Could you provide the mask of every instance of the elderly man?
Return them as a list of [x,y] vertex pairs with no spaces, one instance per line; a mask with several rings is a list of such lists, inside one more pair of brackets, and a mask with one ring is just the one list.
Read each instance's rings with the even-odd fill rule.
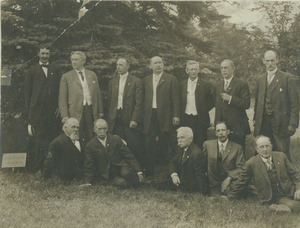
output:
[[85,179],[85,186],[89,186],[95,181],[108,182],[117,187],[121,188],[125,188],[129,186],[137,186],[139,182],[143,181],[143,175],[141,168],[139,164],[131,152],[128,148],[126,144],[119,136],[115,135],[107,134],[108,130],[108,125],[106,121],[102,119],[95,120],[94,129],[96,136],[87,144],[86,151],[86,158],[84,167]]
[[59,71],[56,67],[49,63],[50,55],[50,51],[49,47],[41,46],[38,53],[39,63],[36,64],[29,69],[25,76],[24,94],[26,107],[28,112],[28,132],[30,136],[34,136],[35,140],[34,150],[34,154],[30,153],[28,158],[29,162],[28,166],[35,171],[42,168],[43,163],[46,156],[49,144],[58,135],[59,129],[59,124],[58,99],[58,95],[60,76],[61,76]]
[[46,179],[52,176],[51,175],[53,170],[57,170],[58,174],[61,179],[65,181],[69,181],[73,179],[79,179],[83,177],[83,166],[84,156],[82,144],[79,140],[79,123],[77,119],[73,118],[68,118],[65,122],[63,126],[63,133],[52,141],[50,145],[47,157],[45,161],[44,170],[44,176]]
[[277,69],[278,57],[276,52],[270,50],[265,53],[263,62],[266,67],[267,73],[263,74],[257,81],[255,95],[254,118],[254,135],[256,136],[261,134],[269,137],[270,138],[275,150],[284,152],[291,162],[291,159],[289,151],[290,137],[294,134],[299,122],[299,104],[297,92],[288,74]]
[[179,88],[181,104],[181,126],[186,126],[190,127],[193,131],[194,135],[194,141],[201,149],[204,141],[207,139],[207,130],[210,125],[209,112],[214,106],[213,96],[211,92],[210,84],[200,79],[198,76],[200,70],[198,62],[189,60],[186,66],[186,72],[190,77],[186,80],[185,80],[179,84]]
[[214,140],[209,140],[204,142],[203,149],[204,154],[207,156],[208,172],[208,178],[210,190],[210,194],[213,196],[220,195],[226,195],[230,191],[232,182],[237,180],[238,176],[241,171],[241,169],[245,163],[245,160],[243,154],[243,150],[241,146],[229,140],[228,136],[230,132],[225,122],[216,122],[215,132],[218,139]]
[[118,135],[128,143],[128,146],[138,160],[141,161],[142,157],[140,153],[141,153],[142,149],[141,148],[140,131],[142,112],[143,91],[142,84],[140,79],[129,74],[128,71],[130,65],[128,60],[124,58],[120,58],[117,62],[117,70],[118,76],[114,78],[109,82],[108,95],[108,119],[109,131],[110,133]]
[[75,51],[71,53],[71,60],[73,69],[62,76],[60,84],[59,95],[59,109],[63,124],[68,118],[72,117],[78,119],[80,122],[80,134],[84,144],[86,144],[93,136],[93,121],[103,116],[102,98],[100,89],[97,77],[95,73],[84,68],[84,65],[86,61],[86,57],[84,53],[80,51]]
[[145,97],[144,98],[143,128],[145,135],[145,145],[147,157],[147,165],[148,163],[147,171],[150,176],[154,174],[154,168],[157,166],[163,166],[168,164],[170,155],[169,154],[169,139],[172,126],[177,126],[180,122],[179,116],[180,116],[178,85],[176,78],[174,76],[164,73],[164,64],[161,57],[156,56],[150,59],[150,68],[153,70],[153,74],[148,76],[143,79],[143,84]]
[[258,154],[247,161],[238,179],[233,186],[233,190],[227,195],[231,198],[239,196],[246,188],[247,183],[253,178],[255,187],[260,201],[265,204],[270,205],[270,209],[278,211],[284,211],[288,212],[293,211],[300,211],[300,178],[295,167],[289,161],[284,153],[280,152],[272,151],[272,145],[270,139],[265,136],[258,136],[256,139],[256,150]]
[[241,80],[234,76],[234,69],[235,69],[233,61],[229,59],[224,59],[221,64],[221,73],[224,79],[216,84],[215,89],[215,105],[216,109],[215,118],[215,123],[221,121],[225,121],[228,125],[231,131],[229,138],[232,141],[241,145],[245,151],[245,143],[246,135],[251,134],[250,129],[248,121],[248,117],[246,113],[246,109],[250,108],[250,91],[247,83]]
[[187,191],[197,191],[206,194],[207,192],[206,162],[205,156],[197,145],[193,141],[193,132],[191,128],[187,127],[180,127],[177,131],[178,146],[176,155],[172,158],[169,164],[169,171],[174,185],[179,186],[182,190]]

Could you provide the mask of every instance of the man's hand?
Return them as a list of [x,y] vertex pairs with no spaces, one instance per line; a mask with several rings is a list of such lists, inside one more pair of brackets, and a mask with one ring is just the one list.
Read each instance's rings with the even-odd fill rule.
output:
[[294,199],[297,200],[299,200],[300,202],[300,190],[296,190],[298,191],[295,191],[294,195]]
[[292,125],[288,125],[289,136],[291,136],[295,134],[296,130],[296,128]]
[[138,174],[139,182],[144,182],[144,177],[143,172],[139,172]]
[[65,123],[68,118],[69,120],[69,117],[67,116],[62,118],[62,123],[64,124]]
[[226,93],[221,93],[221,97],[223,101],[225,101],[229,102],[231,99],[231,95],[230,95]]
[[173,117],[173,125],[176,126],[180,124],[180,118],[176,117]]
[[58,107],[55,111],[55,113],[54,113],[56,118],[58,118],[60,113],[59,110],[59,109]]
[[33,136],[35,133],[34,129],[29,123],[28,126],[28,132],[29,136]]
[[230,184],[232,179],[232,178],[228,176],[222,183],[221,186],[221,192],[224,192]]
[[171,175],[172,181],[174,185],[179,186],[180,184],[180,180],[177,174],[175,173]]
[[83,184],[79,185],[79,188],[84,188],[91,187],[91,184],[89,183],[85,183],[87,184]]
[[129,128],[136,128],[138,125],[138,123],[134,121],[130,121]]

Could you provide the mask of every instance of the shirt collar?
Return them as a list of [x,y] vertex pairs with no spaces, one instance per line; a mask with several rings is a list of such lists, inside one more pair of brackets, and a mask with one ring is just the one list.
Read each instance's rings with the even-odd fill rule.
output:
[[101,143],[105,145],[107,140],[107,135],[104,140],[101,139],[97,137],[97,138]]
[[273,75],[274,76],[277,70],[277,68],[272,71],[267,71],[268,76],[269,75]]
[[153,77],[157,77],[160,78],[162,76],[163,72],[161,72],[161,73],[157,75],[155,74],[153,74]]
[[263,158],[265,157],[259,156],[262,158],[263,162],[267,163],[267,160],[270,159],[272,162],[272,157],[271,154],[269,158]]
[[222,144],[224,145],[224,150],[226,147],[228,142],[228,138],[226,141],[222,143],[221,141],[219,139],[218,142],[219,148],[221,145]]
[[192,81],[189,77],[188,79],[188,83],[191,84],[196,84],[198,81],[198,77]]
[[225,83],[227,80],[228,84],[231,82],[231,81],[233,77],[233,74],[229,79],[225,79]]
[[124,79],[127,78],[128,74],[128,72],[122,75],[120,73],[120,78]]
[[78,75],[80,71],[81,72],[84,74],[85,70],[84,68],[81,70],[74,69],[77,73]]
[[49,62],[45,63],[43,63],[40,61],[39,60],[39,65],[49,65]]

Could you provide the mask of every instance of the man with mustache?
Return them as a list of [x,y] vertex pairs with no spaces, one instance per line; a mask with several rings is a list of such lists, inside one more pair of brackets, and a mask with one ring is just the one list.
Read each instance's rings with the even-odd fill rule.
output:
[[58,175],[61,179],[65,181],[69,181],[73,179],[80,179],[83,174],[83,165],[84,155],[81,142],[79,140],[79,121],[74,118],[67,119],[62,128],[64,132],[52,141],[49,147],[49,151],[44,165],[44,176],[46,179],[52,176],[51,175],[53,170],[57,170]]
[[227,195],[231,188],[231,185],[233,181],[237,180],[239,174],[245,162],[242,146],[229,140],[228,136],[230,132],[225,122],[217,122],[215,129],[216,135],[218,139],[214,140],[209,140],[203,143],[203,151],[207,158],[207,169],[210,192],[211,196],[223,195]]

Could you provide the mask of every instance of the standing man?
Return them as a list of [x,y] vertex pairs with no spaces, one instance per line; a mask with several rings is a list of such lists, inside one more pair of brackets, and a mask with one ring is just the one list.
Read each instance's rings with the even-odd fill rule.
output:
[[127,142],[128,146],[134,154],[139,161],[141,161],[142,157],[140,153],[142,149],[140,145],[141,140],[139,138],[140,132],[139,132],[141,123],[143,94],[142,84],[140,79],[129,74],[128,71],[130,65],[127,59],[123,58],[119,58],[117,62],[117,70],[118,76],[114,78],[109,82],[108,97],[108,119],[109,133],[115,134],[119,136]]
[[84,65],[86,61],[86,57],[84,53],[80,51],[75,51],[71,53],[71,59],[73,70],[70,71],[64,74],[61,79],[59,93],[59,109],[63,124],[68,118],[73,117],[80,121],[80,135],[85,145],[93,136],[93,121],[103,116],[102,98],[100,89],[97,77],[95,73],[84,68]]
[[28,159],[31,164],[27,164],[35,171],[41,169],[43,164],[44,158],[46,157],[49,144],[56,136],[58,133],[59,128],[58,109],[58,95],[60,76],[59,70],[49,63],[50,55],[50,51],[49,47],[43,46],[39,50],[38,56],[39,58],[39,63],[30,68],[25,76],[25,82],[24,93],[26,106],[28,114],[28,132],[30,136],[35,136],[34,155],[30,154]]
[[228,136],[230,132],[225,122],[216,123],[216,127],[215,131],[218,139],[216,140],[209,140],[204,142],[203,149],[204,154],[207,156],[208,172],[208,178],[210,190],[211,195],[226,195],[230,191],[232,183],[237,179],[240,172],[245,162],[242,146],[233,142],[228,139]]
[[188,60],[186,67],[186,72],[190,77],[186,80],[185,80],[179,84],[180,95],[181,105],[181,126],[186,126],[190,127],[193,131],[194,138],[194,142],[202,149],[203,143],[207,137],[207,130],[210,125],[209,111],[213,108],[214,102],[209,83],[206,82],[200,79],[198,76],[200,70],[199,65],[196,61]]
[[143,175],[141,168],[139,164],[123,140],[119,136],[115,135],[107,134],[108,130],[108,125],[106,121],[102,119],[95,120],[94,129],[96,136],[87,144],[86,151],[86,156],[84,168],[85,176],[85,183],[87,183],[82,186],[89,186],[96,181],[104,182],[108,182],[117,187],[124,188],[131,186],[136,186],[143,181]]
[[289,151],[290,137],[295,133],[299,120],[299,104],[297,92],[294,87],[290,79],[290,75],[277,69],[278,57],[276,52],[270,50],[265,53],[263,62],[266,67],[267,73],[263,75],[258,79],[256,87],[255,95],[254,118],[254,135],[256,136],[261,134],[269,137],[275,149],[276,150],[284,152],[291,162],[291,157]]
[[63,133],[54,139],[51,143],[49,147],[47,158],[46,157],[43,173],[46,179],[51,177],[53,170],[57,170],[59,177],[64,181],[70,181],[73,179],[81,179],[83,176],[83,166],[84,156],[83,147],[79,139],[79,121],[74,118],[70,118],[65,121],[63,128]]
[[256,150],[258,154],[247,161],[237,181],[233,185],[233,190],[229,193],[228,198],[234,198],[239,196],[244,192],[249,181],[253,178],[255,188],[256,188],[258,198],[264,205],[270,205],[271,210],[290,212],[291,211],[300,211],[300,181],[299,174],[296,169],[287,158],[284,153],[280,152],[272,151],[272,145],[270,139],[265,136],[259,136],[255,139],[256,145]]
[[172,180],[173,184],[179,187],[185,191],[195,191],[200,192],[203,194],[207,194],[207,178],[206,174],[207,162],[203,153],[197,145],[193,141],[193,132],[191,128],[187,127],[181,127],[177,129],[178,146],[176,155],[172,158],[169,164],[169,170]]
[[245,143],[246,135],[251,134],[250,129],[248,121],[248,117],[246,111],[250,106],[250,93],[249,88],[247,83],[239,79],[234,76],[234,69],[235,69],[233,61],[229,59],[224,59],[221,64],[221,73],[224,79],[216,84],[215,91],[215,105],[216,109],[215,118],[215,123],[222,121],[226,122],[231,132],[229,136],[229,139],[236,143],[240,144],[245,151]]
[[158,165],[167,165],[170,158],[168,145],[171,129],[172,131],[172,126],[177,126],[180,122],[179,116],[180,116],[178,85],[177,80],[174,76],[167,74],[163,72],[164,66],[162,58],[158,56],[156,56],[150,59],[150,67],[153,71],[153,74],[148,76],[143,79],[144,95],[145,93],[144,102],[144,109],[143,118],[144,116],[143,126],[145,135],[145,142],[148,166],[147,169],[149,175],[153,175],[154,167]]

